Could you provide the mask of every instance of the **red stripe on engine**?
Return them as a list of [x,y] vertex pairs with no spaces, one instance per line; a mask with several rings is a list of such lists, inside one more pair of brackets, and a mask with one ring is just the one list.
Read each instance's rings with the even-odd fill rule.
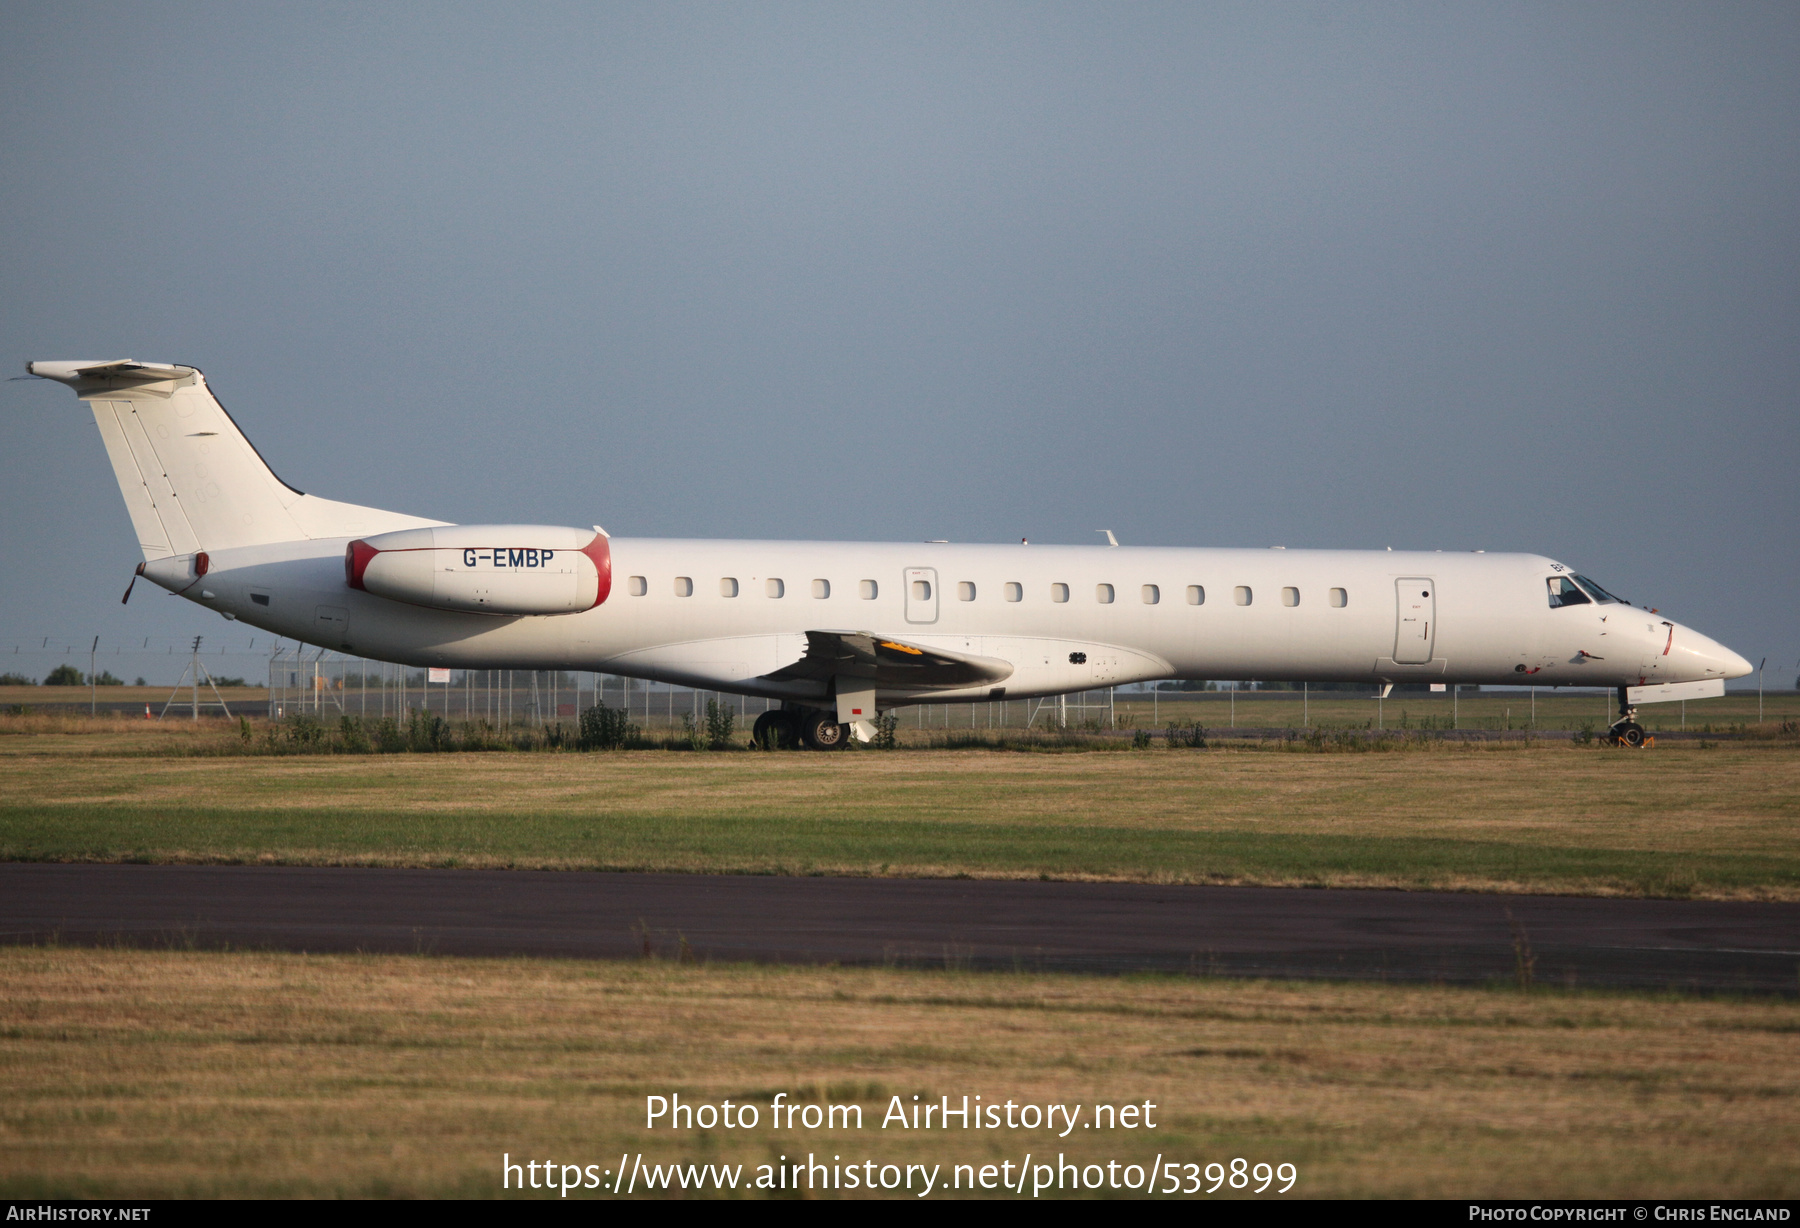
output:
[[612,565],[609,542],[604,534],[596,533],[594,540],[580,551],[592,560],[598,573],[598,581],[596,597],[589,609],[596,608],[607,600],[612,584]]
[[364,583],[364,573],[369,563],[380,551],[359,539],[349,543],[346,550],[345,561],[345,576],[347,587],[366,591]]

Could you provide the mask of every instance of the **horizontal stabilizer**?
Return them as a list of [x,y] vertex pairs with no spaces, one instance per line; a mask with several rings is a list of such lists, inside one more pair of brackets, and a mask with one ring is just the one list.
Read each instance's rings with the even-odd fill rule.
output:
[[806,654],[798,661],[763,677],[775,681],[861,679],[891,689],[953,689],[1002,681],[1014,672],[1013,664],[998,659],[966,655],[882,637],[866,631],[808,630]]
[[181,380],[197,374],[195,368],[183,365],[143,363],[127,359],[102,361],[35,361],[28,364],[28,371],[33,375],[72,384],[99,381],[159,382]]

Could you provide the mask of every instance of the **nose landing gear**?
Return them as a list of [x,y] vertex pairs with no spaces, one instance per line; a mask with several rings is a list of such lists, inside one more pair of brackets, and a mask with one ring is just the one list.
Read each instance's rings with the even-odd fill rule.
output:
[[1628,689],[1620,686],[1617,690],[1619,705],[1619,718],[1609,729],[1607,741],[1613,745],[1641,749],[1647,744],[1645,729],[1637,721],[1635,708],[1628,702]]

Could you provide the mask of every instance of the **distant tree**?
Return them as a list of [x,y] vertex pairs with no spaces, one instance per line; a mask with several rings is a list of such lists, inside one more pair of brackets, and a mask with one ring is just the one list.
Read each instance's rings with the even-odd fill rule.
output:
[[122,680],[114,676],[108,671],[103,670],[95,680],[95,684],[99,686],[118,686],[123,685]]
[[132,685],[141,687],[147,685],[146,679],[142,676],[138,676]]
[[86,678],[84,674],[73,666],[65,663],[55,668],[43,681],[42,686],[77,686],[86,684]]
[[19,674],[9,673],[0,674],[0,686],[37,686],[37,680]]
[[216,686],[223,687],[243,687],[247,685],[244,678],[240,677],[214,677],[213,682]]

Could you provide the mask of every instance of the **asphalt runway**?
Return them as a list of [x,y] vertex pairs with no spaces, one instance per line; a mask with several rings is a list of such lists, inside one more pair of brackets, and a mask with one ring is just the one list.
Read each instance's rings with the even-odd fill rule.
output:
[[0,864],[0,942],[588,958],[658,958],[1100,972],[1157,971],[1217,975],[1473,983],[1516,980],[1522,963],[1541,984],[1796,994],[1800,989],[1800,904],[1055,882],[229,866],[14,864]]

